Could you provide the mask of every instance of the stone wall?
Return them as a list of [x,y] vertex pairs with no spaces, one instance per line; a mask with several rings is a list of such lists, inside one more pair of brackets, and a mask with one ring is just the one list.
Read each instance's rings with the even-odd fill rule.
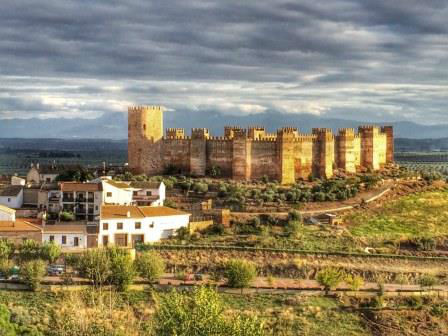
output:
[[298,178],[306,179],[311,175],[322,178],[332,178],[335,167],[349,173],[355,173],[362,168],[374,170],[380,169],[386,164],[393,162],[393,127],[361,126],[357,135],[353,129],[341,129],[336,137],[330,129],[313,129],[313,134],[300,134],[297,129],[288,127],[278,130],[277,134],[267,134],[263,127],[251,127],[246,130],[239,127],[225,126],[225,137],[212,137],[206,128],[193,128],[191,137],[185,136],[185,130],[178,128],[166,129],[166,138],[163,138],[163,110],[159,107],[129,107],[129,166],[133,171],[150,175],[161,174],[169,167],[174,168],[173,172],[203,177],[213,167],[218,167],[223,177],[229,177],[239,180],[259,179],[265,176],[278,180],[283,184],[293,184]]

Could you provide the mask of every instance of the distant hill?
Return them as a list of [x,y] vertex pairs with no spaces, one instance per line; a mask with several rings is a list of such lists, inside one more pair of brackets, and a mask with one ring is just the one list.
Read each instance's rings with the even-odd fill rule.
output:
[[[320,127],[331,128],[335,130],[344,127],[356,128],[366,122],[325,118],[308,114],[284,114],[273,112],[244,116],[235,116],[227,115],[214,111],[204,111],[200,113],[189,111],[165,112],[165,127],[184,127],[187,132],[194,127],[207,127],[214,135],[222,135],[224,125],[239,125],[243,126],[258,125],[265,126],[270,132],[284,126],[292,126],[297,127],[304,132],[310,132],[312,127]],[[123,113],[109,113],[95,119],[66,119],[62,118],[42,119],[20,119],[0,120],[0,138],[80,138],[123,139],[127,138],[127,116]],[[410,122],[395,122],[390,124],[394,126],[396,137],[417,139],[440,138],[448,137],[448,125],[436,125],[432,126],[422,125]]]

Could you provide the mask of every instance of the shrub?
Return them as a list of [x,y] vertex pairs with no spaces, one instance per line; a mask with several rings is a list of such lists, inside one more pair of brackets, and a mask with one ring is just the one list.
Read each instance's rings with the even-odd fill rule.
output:
[[141,277],[152,283],[159,279],[163,274],[165,270],[165,263],[162,257],[157,253],[153,251],[148,251],[139,255],[136,260],[137,269]]
[[29,239],[23,241],[22,244],[21,244],[18,249],[19,258],[21,262],[37,259],[40,257],[41,250],[39,249],[41,248],[39,243],[33,240]]
[[75,216],[72,212],[64,211],[60,213],[60,220],[63,221],[73,221],[75,220]]
[[340,270],[333,268],[325,268],[318,273],[316,279],[320,285],[324,287],[326,294],[332,289],[338,286],[338,284],[344,280],[345,276],[344,272]]
[[13,254],[15,249],[14,244],[6,239],[0,239],[0,260],[3,259],[9,259]]
[[418,280],[418,284],[423,288],[430,288],[438,284],[438,279],[435,277],[431,275],[422,275]]
[[172,292],[156,297],[157,305],[154,324],[154,334],[160,336],[182,335],[185,336],[224,336],[230,335],[235,336],[261,336],[265,335],[263,322],[256,318],[243,315],[231,315],[225,314],[225,308],[219,294],[213,289],[202,287],[197,287],[191,294],[185,293],[180,293],[174,290]]
[[358,291],[364,284],[364,280],[361,276],[355,275],[348,275],[345,280],[345,281],[350,287],[353,291]]
[[1,274],[6,278],[7,278],[12,275],[12,270],[14,266],[14,263],[9,259],[0,259],[0,274]]
[[81,275],[91,280],[95,286],[99,286],[103,285],[107,283],[110,277],[111,273],[111,265],[110,258],[106,250],[107,249],[92,249],[84,252],[77,263],[77,267]]
[[42,245],[41,249],[41,253],[40,253],[42,258],[50,263],[53,263],[60,257],[61,253],[61,247],[53,242],[46,242]]
[[302,222],[302,216],[300,212],[296,210],[293,210],[289,212],[288,216],[289,220]]
[[227,285],[233,288],[241,288],[241,289],[249,287],[251,283],[255,278],[257,274],[256,267],[252,262],[236,259],[234,259],[227,262],[226,267],[225,273],[225,277],[227,280]]
[[188,228],[186,227],[182,227],[176,230],[176,238],[180,240],[186,240],[190,237],[190,233]]
[[132,283],[134,279],[136,274],[133,261],[129,254],[122,254],[118,253],[111,256],[111,267],[110,282],[120,291],[126,291]]
[[193,188],[193,190],[197,193],[207,193],[208,191],[208,184],[206,183],[196,182],[198,183],[194,183]]
[[41,260],[33,260],[25,262],[21,265],[20,272],[20,276],[22,280],[31,290],[35,291],[40,288],[40,283],[46,273],[46,263]]

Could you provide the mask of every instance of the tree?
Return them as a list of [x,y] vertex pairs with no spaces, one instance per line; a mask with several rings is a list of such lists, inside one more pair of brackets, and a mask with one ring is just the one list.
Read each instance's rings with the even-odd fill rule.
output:
[[265,335],[263,322],[253,317],[233,315],[228,316],[224,315],[225,307],[219,295],[215,290],[203,287],[198,287],[190,294],[184,293],[180,293],[174,290],[168,294],[162,294],[156,298],[157,306],[155,314],[154,334],[160,336],[170,336],[174,335],[191,336],[225,336],[229,335],[236,336],[261,336]]
[[31,290],[35,291],[39,289],[41,280],[42,280],[46,273],[46,263],[41,260],[32,260],[26,262],[21,265],[20,272],[20,276],[22,280]]
[[301,213],[299,211],[295,210],[291,210],[288,214],[288,218],[289,220],[302,222],[303,219]]
[[14,266],[14,263],[9,259],[0,259],[0,274],[1,274],[6,278],[7,278],[12,275],[12,270]]
[[289,237],[293,238],[297,238],[302,228],[302,223],[299,221],[289,220],[286,225],[285,230]]
[[41,249],[41,253],[40,253],[42,258],[50,263],[54,263],[59,258],[61,254],[61,247],[52,241],[49,242],[45,242],[42,246]]
[[251,283],[255,278],[257,274],[256,267],[253,263],[245,260],[234,259],[229,261],[228,261],[226,265],[225,276],[228,286],[235,288],[241,288],[241,289],[249,287]]
[[166,266],[164,261],[162,257],[157,253],[153,251],[147,251],[138,256],[136,260],[137,269],[141,277],[152,283],[159,279],[161,275],[165,272],[165,268]]
[[15,250],[14,244],[6,239],[0,239],[0,260],[3,259],[9,259],[12,255],[14,252],[14,248]]
[[29,239],[24,240],[18,249],[19,258],[21,262],[37,259],[40,257],[40,244],[36,241]]
[[68,211],[64,211],[60,213],[60,220],[63,221],[73,221],[75,220],[75,216],[74,213]]
[[330,290],[336,287],[337,287],[338,284],[344,280],[345,276],[344,272],[340,270],[333,268],[325,268],[318,273],[316,278],[319,284],[324,287],[327,296]]
[[81,275],[91,280],[95,286],[102,286],[108,282],[111,274],[111,261],[106,249],[94,249],[85,251],[79,259],[77,263],[77,267]]
[[116,254],[111,257],[111,267],[110,282],[120,291],[127,291],[129,287],[132,283],[135,277],[136,273],[132,258],[129,254]]

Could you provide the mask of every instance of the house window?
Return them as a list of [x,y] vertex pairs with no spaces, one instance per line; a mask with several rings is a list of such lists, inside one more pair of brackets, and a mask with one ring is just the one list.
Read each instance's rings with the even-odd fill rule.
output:
[[66,236],[62,236],[62,244],[66,244]]
[[103,236],[103,246],[107,246],[109,241],[109,236]]
[[135,229],[141,229],[141,222],[135,222]]
[[123,228],[123,223],[122,222],[118,222],[117,225],[117,230],[122,230]]
[[8,198],[8,201],[6,202],[10,203],[11,202],[11,198]]
[[95,206],[95,210],[97,211],[98,210],[98,206]]
[[108,227],[108,223],[103,223],[103,230],[108,230],[109,226]]
[[150,225],[150,228],[154,228],[154,223],[153,221]]
[[107,192],[106,196],[108,197],[112,197],[112,192]]
[[49,239],[51,243],[52,242],[53,242],[55,237],[53,236],[55,235],[50,235]]
[[152,192],[150,191],[146,191],[146,196],[152,196]]
[[47,183],[50,183],[51,182],[51,178],[47,177],[46,180]]
[[133,196],[138,196],[138,191],[133,191]]
[[79,246],[79,237],[74,237],[74,246],[77,247]]

